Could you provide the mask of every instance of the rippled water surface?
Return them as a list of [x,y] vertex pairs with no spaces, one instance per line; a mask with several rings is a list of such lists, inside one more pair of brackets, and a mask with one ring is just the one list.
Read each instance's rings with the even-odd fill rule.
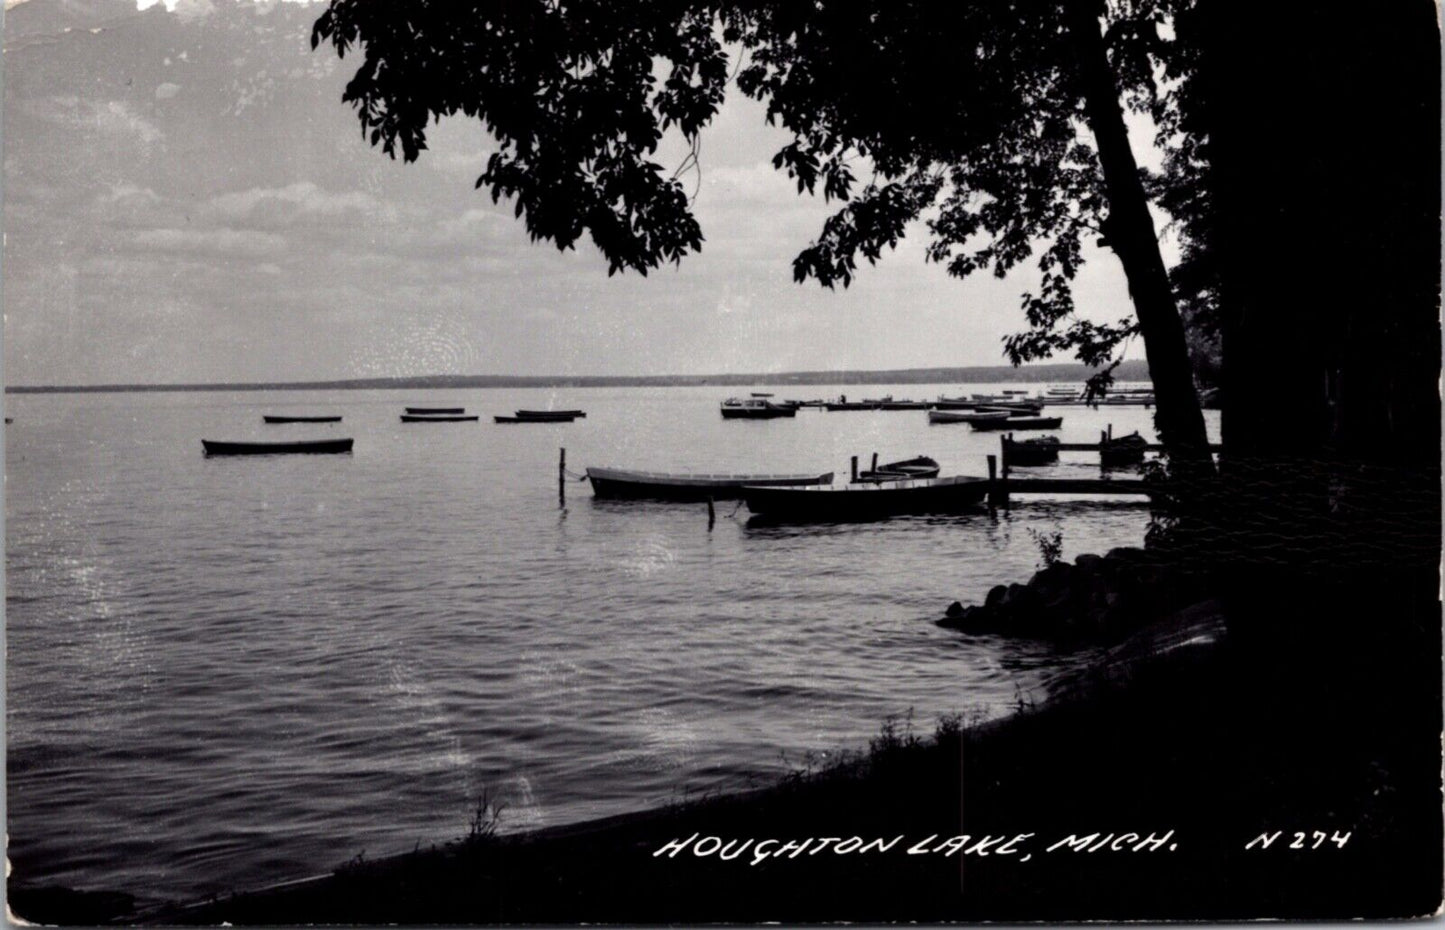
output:
[[[697,790],[737,788],[778,776],[806,753],[863,747],[887,715],[913,712],[921,730],[942,713],[1002,712],[1022,695],[1041,694],[1057,669],[1085,659],[1034,644],[962,637],[933,625],[949,600],[979,601],[993,583],[1027,579],[1040,557],[1029,531],[1062,532],[1065,556],[1139,542],[1149,515],[1138,503],[1028,502],[1007,512],[816,527],[751,527],[729,501],[709,531],[705,504],[604,503],[575,481],[558,507],[557,450],[565,445],[569,467],[847,472],[849,457],[933,455],[947,473],[982,474],[998,436],[927,423],[923,411],[821,413],[758,423],[720,419],[721,388],[17,395],[7,396],[6,461],[9,835],[17,879],[129,891],[147,899],[240,889],[322,871],[363,851],[370,858],[465,834],[470,801],[485,788],[504,799],[506,830],[557,824],[646,807]],[[199,439],[356,437],[352,455],[204,459]],[[1065,440],[1094,441],[1105,424],[1151,432],[1147,410],[1062,408]],[[467,406],[483,423],[403,425],[397,417],[405,403]],[[546,406],[585,408],[589,417],[570,424],[493,425],[490,415]],[[892,393],[930,399],[951,386],[780,389],[786,397]],[[262,426],[262,412],[344,414],[343,424]],[[1084,457],[1064,457],[1063,472],[1097,474]]]

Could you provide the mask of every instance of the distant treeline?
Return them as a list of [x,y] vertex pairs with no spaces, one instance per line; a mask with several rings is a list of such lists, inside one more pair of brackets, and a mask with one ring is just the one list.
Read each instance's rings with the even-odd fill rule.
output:
[[[69,393],[92,392],[410,389],[546,387],[747,386],[1014,382],[1080,384],[1095,370],[1079,364],[1050,364],[1017,367],[1004,365],[951,368],[927,368],[874,371],[812,371],[779,373],[635,376],[562,376],[448,375],[299,382],[166,384],[54,385],[6,386],[6,393]],[[1116,381],[1148,381],[1147,363],[1140,360],[1123,362],[1115,371]]]

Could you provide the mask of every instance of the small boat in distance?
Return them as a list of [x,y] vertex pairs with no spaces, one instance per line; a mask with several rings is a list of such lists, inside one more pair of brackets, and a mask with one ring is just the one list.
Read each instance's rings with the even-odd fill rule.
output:
[[974,420],[970,425],[976,430],[1049,430],[1061,428],[1062,417],[1021,416],[1010,416],[1002,419]]
[[300,416],[278,415],[263,415],[263,422],[270,424],[297,423],[323,423],[338,422],[342,421],[342,416]]
[[751,512],[764,518],[783,521],[838,522],[873,519],[898,515],[965,512],[975,508],[982,502],[989,488],[989,479],[978,477],[955,476],[943,478],[921,479],[876,483],[798,487],[776,487],[748,486],[743,488],[743,497]]
[[448,414],[432,415],[413,415],[403,414],[400,418],[402,422],[410,423],[423,422],[470,422],[479,420],[479,415],[452,415]]
[[983,421],[1004,421],[1010,418],[1010,411],[976,412],[967,412],[948,410],[931,410],[928,414],[929,424],[973,423]]
[[570,423],[578,416],[586,416],[581,411],[534,411],[516,410],[512,416],[506,416],[500,415],[494,416],[494,422],[499,423]]
[[466,411],[464,407],[405,407],[405,413],[413,415],[442,414],[453,415],[462,414]]
[[877,482],[938,477],[940,470],[939,464],[928,456],[919,456],[914,458],[880,465],[858,474],[855,481],[860,482]]
[[250,455],[348,453],[352,451],[354,440],[350,438],[285,442],[238,442],[207,440],[202,440],[204,455]]
[[726,419],[768,419],[796,416],[797,407],[775,404],[761,398],[730,398],[722,402],[720,409],[722,417]]
[[585,474],[592,484],[594,497],[612,499],[646,499],[680,501],[735,499],[741,496],[742,488],[747,485],[770,486],[792,486],[830,484],[834,477],[832,472],[817,474],[712,474],[668,473],[589,467]]

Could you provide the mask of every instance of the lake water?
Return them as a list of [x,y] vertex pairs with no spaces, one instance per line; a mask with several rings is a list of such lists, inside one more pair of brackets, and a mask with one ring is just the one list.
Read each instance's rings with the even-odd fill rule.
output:
[[[1046,692],[1051,675],[1088,657],[997,638],[966,638],[933,625],[950,600],[979,601],[993,583],[1027,580],[1041,558],[1030,531],[1062,533],[1065,556],[1140,543],[1149,515],[1139,503],[1023,502],[1010,511],[817,527],[755,528],[726,501],[709,531],[705,505],[595,502],[587,485],[573,482],[558,507],[557,450],[565,445],[569,467],[847,472],[849,458],[934,456],[947,474],[982,474],[999,438],[964,426],[929,426],[924,411],[828,413],[804,409],[793,420],[723,421],[716,408],[727,387],[524,390],[155,393],[7,396],[6,450],[9,852],[18,880],[130,891],[145,900],[243,889],[323,871],[364,851],[368,859],[464,835],[472,800],[485,789],[504,800],[504,830],[560,824],[647,807],[698,792],[767,783],[812,754],[864,747],[887,716],[909,712],[925,732],[941,713],[994,713]],[[352,455],[204,459],[199,439],[356,437]],[[1153,434],[1150,410],[1067,408],[1061,438],[1094,442],[1105,425]],[[786,397],[954,395],[956,385],[778,388]],[[570,424],[493,425],[491,415],[546,406],[585,408],[589,417]],[[401,424],[403,404],[457,405],[483,415],[483,423]],[[343,424],[262,426],[262,412],[343,413]],[[1098,474],[1086,456],[1065,455],[1060,473]]]

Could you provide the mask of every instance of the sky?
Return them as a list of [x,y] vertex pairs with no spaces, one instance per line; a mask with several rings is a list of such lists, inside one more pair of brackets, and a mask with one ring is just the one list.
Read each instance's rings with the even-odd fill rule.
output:
[[[436,125],[417,163],[394,161],[367,145],[341,93],[357,62],[309,47],[309,30],[320,6],[247,0],[173,0],[138,10],[135,0],[27,0],[6,5],[4,29],[4,246],[0,258],[5,382],[11,385],[279,381],[448,374],[642,375],[987,365],[1003,363],[1001,338],[1024,327],[1019,295],[1035,286],[1032,272],[957,281],[923,259],[927,232],[920,227],[845,291],[792,282],[791,259],[812,241],[835,206],[800,194],[770,159],[789,137],[764,123],[762,106],[734,92],[703,136],[695,209],[706,238],[702,252],[648,275],[606,275],[606,262],[587,240],[568,253],[530,239],[509,205],[472,188],[491,148],[482,126],[459,117]],[[1109,322],[1131,312],[1123,276],[1112,253],[1093,252],[1076,285],[1082,315]],[[680,163],[684,150],[674,145],[659,153],[663,165]]]

